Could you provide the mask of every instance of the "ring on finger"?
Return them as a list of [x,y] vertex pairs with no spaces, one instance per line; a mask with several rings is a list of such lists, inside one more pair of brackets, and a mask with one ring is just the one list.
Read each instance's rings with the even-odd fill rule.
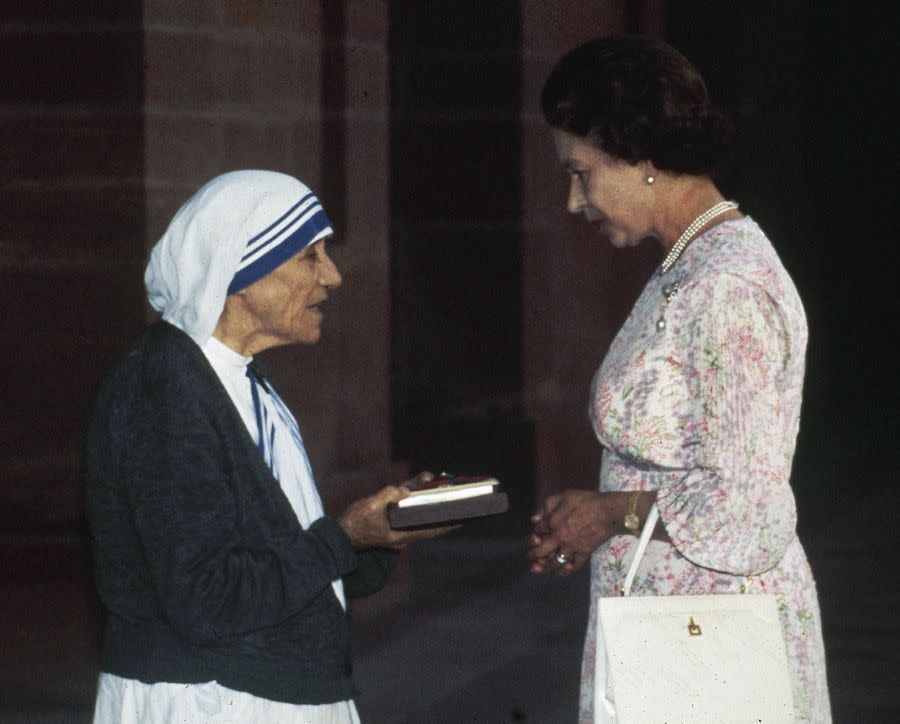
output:
[[558,551],[555,556],[555,560],[561,565],[566,564],[570,560],[569,556],[565,555],[560,551]]

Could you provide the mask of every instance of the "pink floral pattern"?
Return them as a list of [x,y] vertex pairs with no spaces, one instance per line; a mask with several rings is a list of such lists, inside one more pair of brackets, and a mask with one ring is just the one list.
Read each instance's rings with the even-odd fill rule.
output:
[[[633,595],[665,595],[768,592],[777,595],[791,666],[798,719],[817,722],[831,721],[820,616],[814,580],[795,530],[797,513],[789,479],[798,428],[807,336],[805,314],[796,289],[765,235],[751,219],[720,223],[693,241],[666,275],[653,275],[611,346],[593,381],[589,415],[604,452],[599,485],[600,491],[655,490],[662,522],[673,544],[651,541],[633,587]],[[615,536],[595,551],[592,558],[591,608],[582,669],[581,720],[592,721],[596,599],[619,592],[637,540],[634,536]],[[679,288],[668,303],[662,288],[676,282]]]

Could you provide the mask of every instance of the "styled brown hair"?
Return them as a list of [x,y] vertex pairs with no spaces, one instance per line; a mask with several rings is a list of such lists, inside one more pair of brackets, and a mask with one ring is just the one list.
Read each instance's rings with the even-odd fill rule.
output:
[[568,52],[553,69],[543,88],[541,100],[543,114],[551,126],[582,138],[613,156],[632,163],[649,160],[659,169],[678,173],[713,174],[721,169],[732,153],[733,127],[725,113],[712,105],[705,83],[698,70],[679,52],[664,42],[635,36],[622,35],[590,41]]

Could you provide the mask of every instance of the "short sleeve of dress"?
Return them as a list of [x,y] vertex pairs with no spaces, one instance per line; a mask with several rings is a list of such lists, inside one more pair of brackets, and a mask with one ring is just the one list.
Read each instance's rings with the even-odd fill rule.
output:
[[763,289],[733,274],[716,273],[683,290],[681,302],[692,307],[677,334],[690,392],[692,422],[699,430],[691,468],[682,476],[659,490],[657,500],[662,523],[677,550],[696,565],[739,575],[756,575],[778,564],[794,534],[797,513],[789,484],[790,464],[796,430],[783,403],[783,377],[790,345],[776,304]]

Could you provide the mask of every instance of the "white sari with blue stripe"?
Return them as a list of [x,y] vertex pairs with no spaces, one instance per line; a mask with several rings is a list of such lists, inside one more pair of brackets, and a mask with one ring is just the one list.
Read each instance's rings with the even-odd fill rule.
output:
[[[315,483],[299,427],[293,415],[274,389],[254,381],[248,373],[248,365],[253,358],[242,356],[212,336],[202,349],[239,412],[255,444],[281,486],[303,529],[325,514]],[[338,579],[331,583],[336,595],[346,609],[346,604],[342,581]]]

